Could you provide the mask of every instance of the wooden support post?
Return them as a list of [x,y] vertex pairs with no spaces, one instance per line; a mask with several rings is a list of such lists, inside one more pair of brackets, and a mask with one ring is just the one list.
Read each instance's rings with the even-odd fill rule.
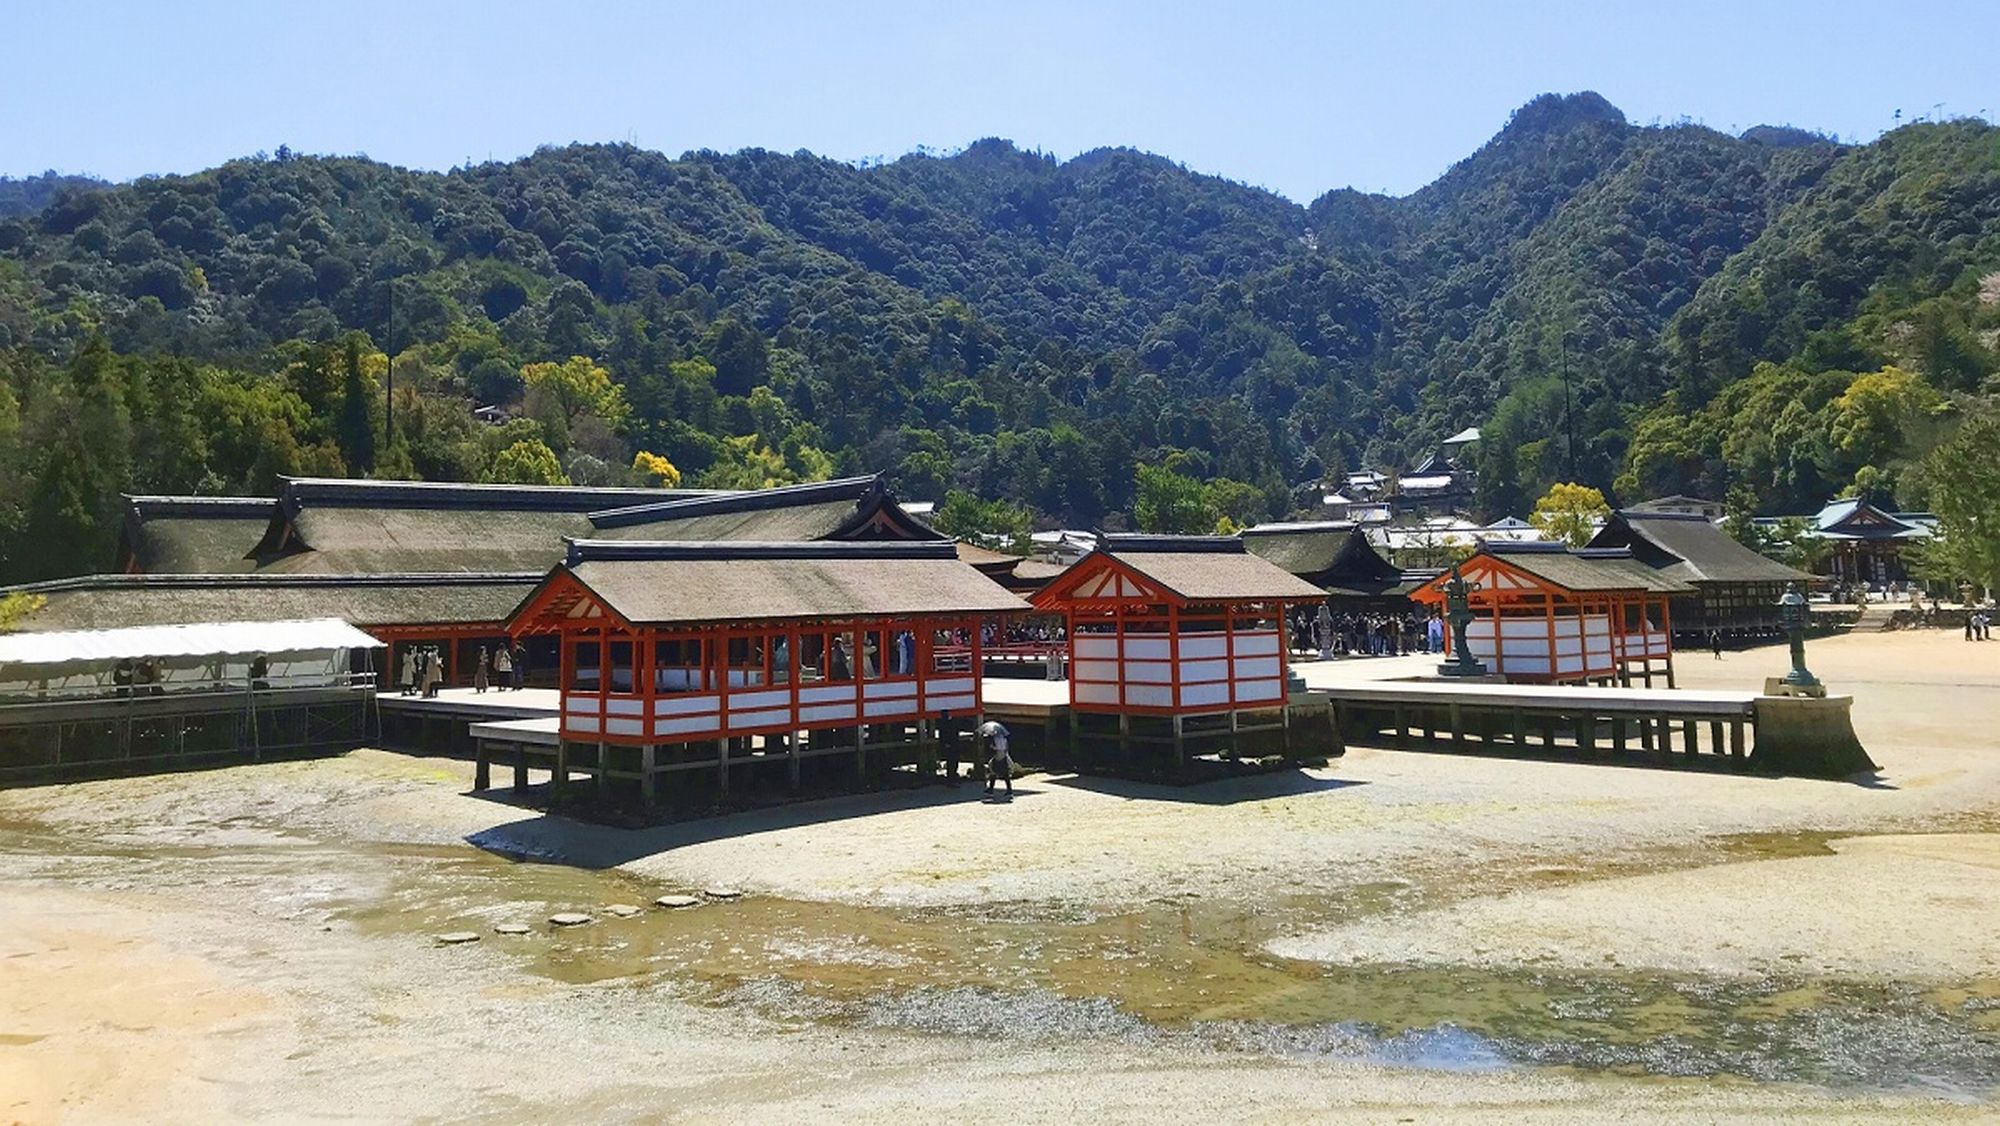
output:
[[788,779],[790,788],[795,791],[801,787],[800,735],[796,730],[783,735],[787,745],[788,765]]
[[1740,760],[1746,756],[1745,720],[1739,716],[1732,719],[1730,723],[1730,753],[1733,758]]
[[597,795],[600,800],[607,797],[610,782],[608,769],[609,744],[601,740],[597,743],[597,753],[594,783]]
[[656,744],[648,743],[641,747],[641,796],[643,808],[650,813],[656,806],[657,796]]
[[560,802],[565,795],[568,778],[568,740],[559,736],[551,782],[551,806]]
[[1556,745],[1556,718],[1553,714],[1544,714],[1538,717],[1541,730],[1541,744],[1544,750],[1553,750]]
[[1628,721],[1622,715],[1612,717],[1610,721],[1612,748],[1615,752],[1622,753],[1627,749],[1628,737]]
[[1392,722],[1394,730],[1395,747],[1399,750],[1408,750],[1407,727],[1407,718],[1404,706],[1399,700],[1392,705]]
[[717,782],[719,795],[726,796],[729,788],[730,741],[726,736],[717,740]]
[[867,777],[867,725],[858,723],[854,730],[855,737],[857,776],[865,784]]
[[1465,751],[1465,735],[1462,720],[1461,705],[1455,701],[1448,705],[1448,720],[1452,743],[1455,750]]
[[1418,707],[1418,714],[1420,718],[1423,736],[1423,746],[1427,749],[1436,749],[1434,709],[1427,707]]
[[1653,718],[1656,737],[1653,749],[1661,761],[1666,762],[1672,751],[1672,722],[1669,716],[1662,714]]
[[1520,707],[1516,706],[1511,709],[1512,729],[1512,743],[1515,749],[1519,749],[1527,744],[1527,736],[1526,717],[1524,712]]
[[1597,720],[1594,713],[1584,713],[1575,717],[1576,727],[1576,739],[1580,753],[1586,757],[1596,757],[1598,749],[1596,735]]
[[1177,780],[1184,776],[1186,764],[1183,717],[1176,712],[1171,718],[1172,743],[1173,759],[1171,765],[1172,776]]
[[527,744],[523,741],[518,741],[513,744],[514,749],[513,768],[513,783],[517,796],[528,788],[528,770],[527,763],[528,757]]
[[483,791],[491,788],[489,745],[486,739],[475,739],[475,777],[473,789],[477,791]]
[[1723,722],[1719,719],[1711,719],[1709,724],[1710,748],[1712,754],[1721,755],[1725,753],[1725,746],[1723,738]]
[[1690,758],[1697,757],[1699,750],[1699,736],[1700,726],[1698,721],[1693,718],[1684,718],[1682,722],[1685,752]]

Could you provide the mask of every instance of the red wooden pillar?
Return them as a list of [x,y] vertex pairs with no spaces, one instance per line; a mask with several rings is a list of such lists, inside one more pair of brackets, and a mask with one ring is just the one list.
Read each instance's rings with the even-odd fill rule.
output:
[[975,713],[983,709],[983,620],[975,619],[972,627],[969,631],[971,640],[970,655],[970,675],[973,692]]

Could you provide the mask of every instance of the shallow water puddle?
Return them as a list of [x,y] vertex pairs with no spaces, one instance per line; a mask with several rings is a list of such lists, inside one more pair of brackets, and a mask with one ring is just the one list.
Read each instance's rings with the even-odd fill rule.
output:
[[[617,872],[513,861],[462,845],[390,846],[321,841],[232,825],[177,833],[107,835],[85,840],[18,823],[0,827],[0,853],[12,874],[106,888],[226,886],[254,892],[273,911],[427,946],[442,932],[471,931],[539,977],[572,984],[618,981],[755,1009],[775,1017],[982,1036],[1173,1041],[1267,1054],[1358,1058],[1419,1067],[1476,1068],[1550,1064],[1666,1075],[1715,1075],[1983,1095],[2000,1086],[2000,981],[1979,980],[1932,988],[1809,981],[1717,981],[1612,970],[1584,975],[1382,965],[1330,967],[1275,958],[1263,946],[1279,934],[1423,905],[1430,892],[1408,881],[1272,897],[1252,908],[1179,897],[1116,913],[1003,905],[957,910],[898,910],[753,897],[670,910],[651,905],[666,889]],[[1826,853],[1829,834],[1763,834],[1705,845],[1709,859],[1746,860]],[[1626,861],[1606,867],[1525,869],[1514,878],[1522,886],[1576,881],[1644,867]],[[591,914],[591,924],[557,928],[548,919],[562,910]],[[642,908],[630,919],[606,911],[614,903]],[[495,926],[524,923],[528,934],[500,935]]]

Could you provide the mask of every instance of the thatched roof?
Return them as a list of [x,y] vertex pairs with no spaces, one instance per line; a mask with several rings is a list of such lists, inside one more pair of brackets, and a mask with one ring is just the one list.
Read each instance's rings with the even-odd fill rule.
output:
[[879,476],[865,476],[752,491],[672,500],[592,513],[590,535],[595,538],[659,541],[725,541],[798,542],[835,539],[893,539],[919,541],[942,540],[946,538],[900,507]]
[[1617,511],[1590,543],[1591,547],[1628,548],[1641,562],[1679,581],[1690,583],[1807,583],[1811,576],[1750,550],[1707,519],[1699,515],[1628,510]]
[[1670,575],[1646,565],[1626,550],[1616,548],[1570,549],[1560,543],[1528,542],[1522,543],[1488,544],[1483,552],[1549,583],[1575,592],[1638,591],[1652,593],[1685,593],[1692,588]]
[[1102,565],[1094,560],[1113,560],[1185,602],[1284,601],[1309,601],[1321,599],[1322,591],[1263,558],[1246,552],[1244,541],[1238,537],[1135,535],[1106,534],[1100,537],[1100,547],[1070,567],[1062,581],[1048,585],[1037,599],[1037,605],[1054,605]]
[[1272,524],[1246,529],[1242,535],[1246,550],[1321,588],[1328,590],[1379,592],[1395,587],[1401,580],[1401,572],[1378,554],[1362,529],[1351,521],[1329,521],[1321,522]]
[[562,538],[589,534],[591,512],[650,501],[712,494],[678,490],[465,484],[292,478],[283,479],[277,512],[255,550],[263,571],[299,574],[406,574],[456,572],[543,572],[562,557]]
[[243,573],[255,568],[251,553],[277,509],[273,498],[127,495],[115,570],[150,574]]
[[556,594],[573,582],[611,614],[635,625],[689,625],[730,622],[839,620],[1027,611],[1025,603],[958,559],[950,542],[689,543],[596,540],[571,542],[568,557],[522,604],[516,615],[523,627],[536,620],[545,593]]
[[232,621],[275,621],[334,616],[360,627],[376,626],[499,623],[538,582],[540,575],[458,573],[442,575],[94,575],[9,588],[1,593],[30,592],[45,598],[44,605],[21,623],[22,630],[41,631]]

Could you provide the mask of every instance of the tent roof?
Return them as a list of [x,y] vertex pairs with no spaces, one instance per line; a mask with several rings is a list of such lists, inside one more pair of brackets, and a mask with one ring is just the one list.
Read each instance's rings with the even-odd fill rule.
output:
[[379,648],[384,643],[336,618],[291,621],[225,622],[53,632],[0,636],[0,665],[46,666],[111,660],[199,656],[230,656]]

